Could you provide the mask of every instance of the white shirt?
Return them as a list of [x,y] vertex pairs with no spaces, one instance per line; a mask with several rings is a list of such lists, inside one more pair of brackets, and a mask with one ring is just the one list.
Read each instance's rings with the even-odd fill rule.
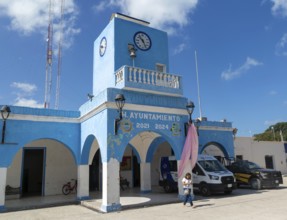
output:
[[182,180],[183,188],[186,189],[191,189],[192,187],[192,180],[190,179],[186,179],[185,176]]

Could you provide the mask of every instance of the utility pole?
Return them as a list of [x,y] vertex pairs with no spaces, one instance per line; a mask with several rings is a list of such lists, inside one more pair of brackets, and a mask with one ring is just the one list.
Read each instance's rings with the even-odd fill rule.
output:
[[271,128],[273,133],[273,141],[275,141],[275,133],[273,125]]

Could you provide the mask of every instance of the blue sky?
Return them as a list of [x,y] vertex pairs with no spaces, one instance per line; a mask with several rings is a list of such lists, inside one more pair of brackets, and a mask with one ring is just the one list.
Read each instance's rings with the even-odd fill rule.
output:
[[[283,121],[287,122],[287,0],[176,0],[87,0],[83,1],[65,0],[63,28],[63,42],[60,95],[59,100],[59,109],[70,110],[76,110],[87,101],[87,93],[92,93],[93,47],[93,42],[107,24],[112,13],[119,12],[141,19],[149,21],[151,26],[168,32],[169,36],[170,68],[170,73],[182,75],[184,79],[184,95],[195,102],[196,108],[192,118],[199,118],[199,109],[196,77],[195,58],[195,49],[197,55],[202,115],[212,121],[218,121],[224,119],[233,123],[233,127],[238,128],[238,136],[249,136],[262,132],[271,125]],[[0,104],[36,107],[43,107],[45,91],[45,79],[46,47],[49,0],[0,0]],[[60,0],[54,2],[54,53],[57,54],[57,44],[59,37]],[[54,108],[55,100],[57,65],[57,56],[53,57],[52,89],[50,107]]]

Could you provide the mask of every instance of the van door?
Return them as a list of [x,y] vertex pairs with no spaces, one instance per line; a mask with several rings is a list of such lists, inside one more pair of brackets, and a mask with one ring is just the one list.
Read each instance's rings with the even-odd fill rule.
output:
[[200,182],[204,179],[205,175],[205,174],[202,169],[201,169],[197,163],[196,164],[192,171],[193,183],[193,188],[199,190],[199,186]]

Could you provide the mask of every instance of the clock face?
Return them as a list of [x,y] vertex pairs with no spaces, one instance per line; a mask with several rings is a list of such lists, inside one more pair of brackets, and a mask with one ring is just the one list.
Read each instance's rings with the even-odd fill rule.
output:
[[150,38],[146,33],[142,32],[137,32],[134,36],[134,41],[137,47],[141,50],[148,50],[152,47],[151,46],[152,43]]
[[107,46],[107,42],[106,37],[103,37],[100,42],[99,51],[100,56],[103,56],[105,53]]

